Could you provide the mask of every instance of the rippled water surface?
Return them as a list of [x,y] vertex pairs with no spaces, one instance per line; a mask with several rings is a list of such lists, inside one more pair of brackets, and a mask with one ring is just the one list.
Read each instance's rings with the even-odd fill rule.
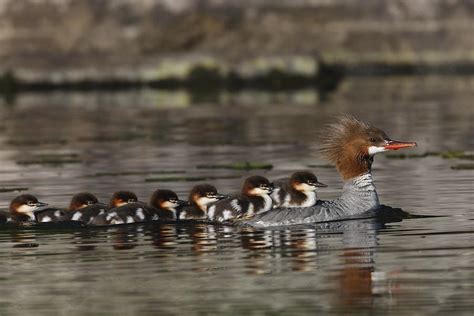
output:
[[[472,314],[474,307],[474,170],[454,170],[458,165],[471,166],[474,161],[428,155],[423,158],[395,159],[383,154],[376,157],[373,171],[381,202],[415,214],[441,216],[409,219],[393,223],[359,220],[278,230],[264,230],[206,225],[148,225],[92,229],[0,228],[0,315],[19,314],[43,315],[108,314],[162,314],[251,313],[256,315],[279,312],[293,315],[308,312],[388,314]],[[355,78],[344,81],[337,91],[323,100],[312,90],[281,93],[244,92],[202,97],[183,92],[133,91],[118,93],[76,93],[20,94],[12,105],[5,102],[0,106],[0,190],[0,207],[6,208],[10,200],[20,193],[7,191],[22,188],[50,204],[65,207],[73,193],[85,190],[94,192],[105,202],[115,189],[134,190],[143,201],[157,188],[174,189],[183,199],[195,182],[189,180],[207,179],[223,193],[237,191],[244,176],[259,173],[271,178],[286,176],[295,169],[313,170],[330,187],[319,191],[322,199],[336,198],[343,186],[339,176],[318,154],[318,132],[335,114],[352,113],[381,127],[394,139],[417,141],[419,146],[405,154],[423,154],[429,152],[463,151],[471,154],[474,149],[474,77],[398,77],[394,78]],[[201,166],[246,161],[273,164],[273,170],[251,171],[208,169]]]

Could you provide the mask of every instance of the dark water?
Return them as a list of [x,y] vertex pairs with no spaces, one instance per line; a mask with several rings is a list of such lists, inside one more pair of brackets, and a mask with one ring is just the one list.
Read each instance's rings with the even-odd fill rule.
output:
[[[474,170],[451,170],[456,165],[474,163],[470,160],[446,159],[435,156],[413,159],[391,159],[382,154],[376,157],[373,173],[382,203],[416,214],[445,216],[408,220],[385,224],[364,220],[269,231],[206,225],[185,226],[165,225],[134,226],[99,229],[0,229],[0,315],[19,314],[45,315],[106,314],[126,315],[155,313],[170,314],[244,313],[257,315],[280,312],[293,315],[312,312],[333,313],[471,315],[474,309]],[[320,191],[320,198],[335,198],[343,186],[336,170],[328,168],[318,153],[318,130],[336,114],[352,113],[381,127],[394,139],[417,141],[420,147],[403,153],[412,154],[451,150],[472,152],[474,148],[474,77],[399,77],[395,78],[356,78],[345,81],[336,93],[323,103],[313,90],[274,94],[252,92],[203,98],[182,92],[141,91],[110,94],[21,94],[14,105],[3,104],[0,108],[0,162],[1,188],[25,187],[45,201],[58,206],[66,206],[73,192],[90,190],[106,201],[114,189],[134,190],[144,201],[155,188],[175,189],[183,198],[195,182],[181,181],[188,177],[218,177],[210,181],[222,192],[237,191],[244,176],[258,173],[275,179],[298,169],[311,169],[330,187]],[[217,164],[252,161],[274,164],[272,171],[205,170],[196,167],[202,164]],[[18,192],[0,193],[0,206],[5,207]],[[57,164],[38,164],[43,159]]]

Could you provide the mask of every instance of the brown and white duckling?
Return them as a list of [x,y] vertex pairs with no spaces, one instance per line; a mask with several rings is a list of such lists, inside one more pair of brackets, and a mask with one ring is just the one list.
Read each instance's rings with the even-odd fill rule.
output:
[[299,171],[292,174],[289,178],[281,179],[274,181],[275,188],[271,195],[273,202],[273,207],[309,207],[315,205],[318,199],[317,200],[316,188],[327,187],[327,185],[319,182],[317,178],[313,173],[305,171]]
[[22,224],[33,223],[37,221],[36,219],[35,212],[41,210],[49,204],[41,202],[34,196],[30,194],[23,194],[18,196],[11,201],[9,208],[9,213],[3,211],[0,215],[0,223],[9,223]]
[[59,208],[51,207],[45,208],[41,210],[35,212],[35,217],[38,222],[50,222],[63,221],[63,218],[69,214],[69,212],[72,212],[89,207],[99,203],[97,197],[91,193],[87,192],[81,192],[74,195],[71,200],[68,210]]
[[214,186],[207,184],[199,184],[194,187],[190,192],[189,199],[189,206],[185,206],[178,214],[178,220],[207,220],[207,210],[209,205],[218,201],[224,198],[229,197],[227,195],[219,194]]
[[100,203],[96,203],[83,208],[80,208],[74,211],[68,213],[59,220],[64,221],[78,221],[82,222],[86,224],[91,224],[94,218],[104,213],[113,208],[125,205],[128,203],[133,203],[138,201],[137,196],[133,192],[125,191],[118,191],[113,194],[108,206],[104,204]]
[[95,217],[91,224],[94,225],[116,225],[150,221],[159,220],[168,221],[172,221],[177,219],[176,213],[179,207],[189,204],[185,201],[179,200],[177,194],[170,190],[156,190],[152,195],[150,201],[150,206],[142,202],[134,202],[125,204],[111,209],[105,213]]
[[180,208],[190,204],[186,201],[180,200],[175,192],[170,190],[156,190],[153,194],[150,199],[150,204],[156,207],[156,211],[159,220],[168,221],[173,221],[177,220],[178,212]]
[[270,196],[273,190],[273,185],[267,178],[260,176],[252,176],[247,178],[244,182],[241,194],[237,196],[226,198],[216,203],[209,207],[208,214],[208,220],[222,222],[245,217],[247,218],[259,213],[266,212],[272,208],[272,200]]

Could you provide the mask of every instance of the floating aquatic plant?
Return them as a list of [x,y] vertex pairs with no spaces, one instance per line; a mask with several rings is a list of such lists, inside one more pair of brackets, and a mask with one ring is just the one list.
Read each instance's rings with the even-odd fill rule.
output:
[[272,164],[256,162],[236,162],[238,163],[226,164],[218,164],[198,165],[197,168],[200,169],[220,169],[241,170],[269,170],[273,168]]

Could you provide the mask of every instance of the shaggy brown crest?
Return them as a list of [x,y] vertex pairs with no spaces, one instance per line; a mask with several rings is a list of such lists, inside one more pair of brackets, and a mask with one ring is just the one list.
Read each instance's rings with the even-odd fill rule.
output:
[[384,146],[388,137],[383,131],[368,123],[359,120],[352,116],[341,116],[337,122],[327,125],[322,132],[321,140],[322,144],[320,150],[325,158],[336,165],[344,180],[353,178],[370,171],[373,159],[368,152],[369,146]]

